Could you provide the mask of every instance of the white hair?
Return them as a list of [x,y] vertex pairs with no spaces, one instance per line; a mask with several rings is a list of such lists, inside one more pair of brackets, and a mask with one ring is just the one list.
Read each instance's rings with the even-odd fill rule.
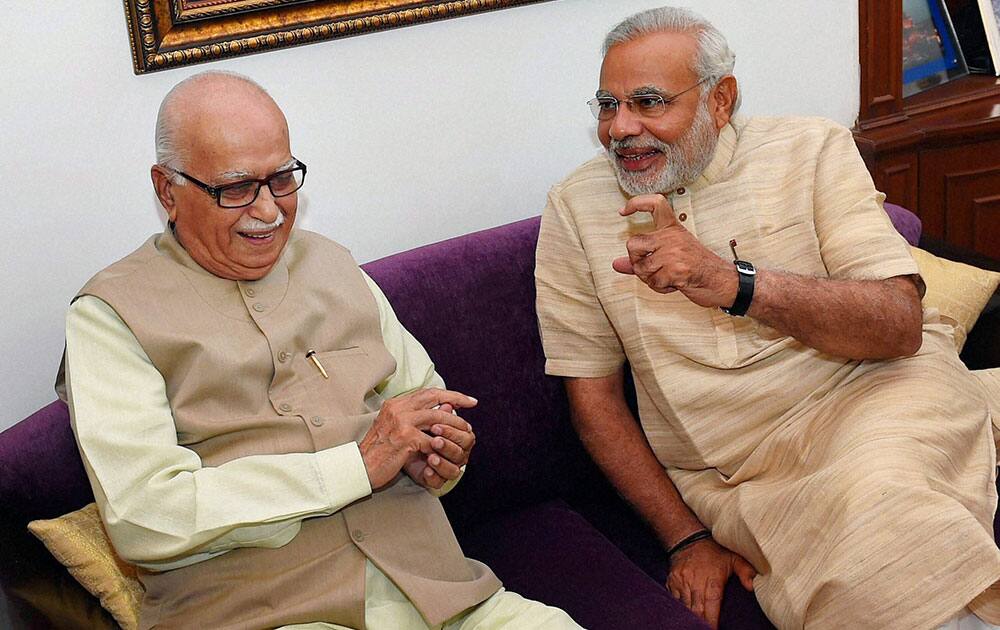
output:
[[[724,35],[707,20],[690,9],[670,6],[646,10],[630,16],[613,28],[606,37],[603,44],[602,55],[606,56],[608,52],[613,46],[631,41],[645,35],[661,32],[689,33],[695,36],[697,43],[697,52],[691,69],[702,83],[701,94],[706,94],[725,76],[733,74],[736,56],[730,48]],[[738,92],[731,114],[735,114],[741,103],[741,97]]]
[[[176,137],[181,117],[175,106],[175,102],[180,94],[193,84],[212,79],[227,78],[241,82],[259,91],[265,95],[269,95],[265,89],[249,77],[235,72],[224,70],[210,70],[195,74],[177,83],[164,97],[159,108],[155,128],[155,141],[156,163],[173,171],[184,170],[182,148],[177,145]],[[187,180],[173,172],[169,178],[175,185],[185,185]]]

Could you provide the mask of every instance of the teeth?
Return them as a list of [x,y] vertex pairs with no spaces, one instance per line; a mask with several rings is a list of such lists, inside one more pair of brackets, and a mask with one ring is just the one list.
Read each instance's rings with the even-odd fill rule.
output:
[[244,233],[243,235],[248,238],[255,239],[259,239],[257,240],[264,239],[270,237],[273,233],[261,234],[254,234]]
[[637,160],[644,159],[651,156],[655,154],[655,152],[649,152],[647,153],[634,155],[622,156],[622,159],[627,160]]

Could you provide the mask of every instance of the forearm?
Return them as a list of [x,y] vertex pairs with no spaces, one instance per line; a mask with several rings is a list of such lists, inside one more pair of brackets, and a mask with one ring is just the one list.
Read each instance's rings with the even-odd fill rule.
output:
[[640,427],[626,404],[619,383],[622,376],[618,374],[611,391],[603,392],[587,387],[599,379],[566,378],[566,387],[570,396],[573,423],[587,451],[619,492],[651,526],[665,548],[669,548],[688,535],[702,528],[702,524],[685,503],[663,467],[652,451]]
[[829,354],[857,359],[886,359],[912,354],[920,348],[922,311],[916,283],[909,277],[896,277],[885,280],[837,280],[807,277],[766,269],[758,270],[753,299],[747,315],[783,334],[790,335],[808,346]]
[[190,555],[218,553],[238,546],[277,546],[289,540],[298,521],[308,516],[330,513],[371,492],[357,445],[351,443],[316,453],[254,456],[236,459],[217,467],[204,467],[197,453],[178,444],[172,413],[166,397],[165,383],[130,331],[107,305],[95,298],[83,298],[74,303],[67,318],[67,382],[72,423],[81,454],[110,535],[121,557],[153,567],[165,562],[185,562]]
[[161,469],[126,493],[116,492],[110,495],[104,488],[118,485],[103,459],[94,464],[85,456],[88,472],[110,536],[121,557],[151,569],[162,570],[195,563],[239,547],[280,547],[293,538],[304,518],[331,514],[371,493],[361,462],[350,463],[352,444],[315,454],[264,455],[238,459],[216,468],[189,467],[178,461],[173,468]]

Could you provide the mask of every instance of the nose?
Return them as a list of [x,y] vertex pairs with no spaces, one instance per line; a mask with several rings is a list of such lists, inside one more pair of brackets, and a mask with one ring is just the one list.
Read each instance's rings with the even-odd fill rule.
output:
[[262,185],[255,200],[247,209],[247,214],[254,218],[267,223],[271,223],[275,221],[281,210],[275,198],[267,185]]
[[626,103],[621,103],[615,112],[614,116],[609,122],[608,132],[613,139],[620,140],[629,137],[641,135],[643,130],[643,126],[638,116],[633,113],[630,106]]

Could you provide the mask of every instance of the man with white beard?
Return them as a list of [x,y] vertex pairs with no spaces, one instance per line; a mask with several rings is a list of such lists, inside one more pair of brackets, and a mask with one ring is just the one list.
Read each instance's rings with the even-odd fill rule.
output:
[[[536,263],[537,308],[548,373],[564,377],[575,426],[596,463],[655,531],[670,563],[666,586],[672,594],[716,627],[724,585],[734,573],[779,628],[931,628],[945,622],[964,629],[1000,621],[1000,554],[993,540],[995,452],[986,393],[957,357],[950,328],[934,309],[922,314],[923,281],[903,239],[893,229],[847,129],[821,119],[739,118],[733,53],[719,30],[690,11],[666,7],[635,14],[606,36],[599,88],[590,103],[607,155],[592,159],[552,189],[542,219]],[[639,424],[626,404],[624,371],[627,360],[636,384]]]

